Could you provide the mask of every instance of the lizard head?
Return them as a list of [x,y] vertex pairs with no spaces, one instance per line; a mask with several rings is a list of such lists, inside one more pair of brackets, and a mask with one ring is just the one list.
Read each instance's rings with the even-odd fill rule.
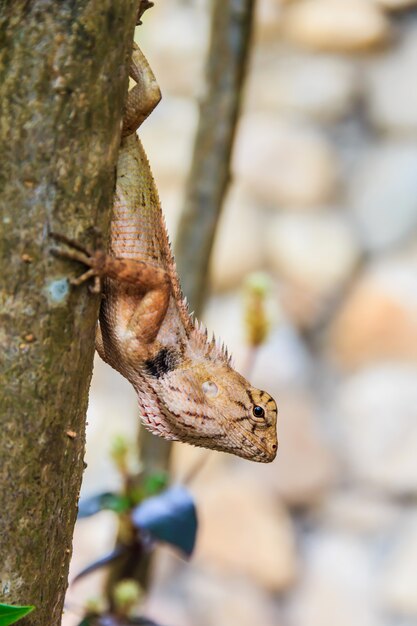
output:
[[256,389],[242,376],[232,368],[227,355],[222,357],[221,349],[212,350],[207,354],[195,354],[178,362],[172,353],[168,359],[173,367],[167,365],[167,351],[160,352],[152,362],[153,378],[151,385],[155,401],[159,405],[150,411],[148,402],[144,417],[145,425],[153,432],[166,438],[178,440],[195,445],[231,453],[250,460],[262,462],[270,462],[274,460],[278,447],[276,428],[277,416],[277,406],[273,399],[267,392]]

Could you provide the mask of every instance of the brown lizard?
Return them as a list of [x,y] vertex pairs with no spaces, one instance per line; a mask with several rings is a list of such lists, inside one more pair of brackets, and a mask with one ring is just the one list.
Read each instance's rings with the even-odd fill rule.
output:
[[144,425],[153,433],[170,439],[231,453],[254,461],[269,462],[275,458],[277,450],[276,422],[277,418],[277,405],[268,393],[258,390],[233,369],[226,349],[208,338],[206,330],[191,317],[182,294],[155,185],[147,158],[135,131],[160,100],[159,88],[145,58],[136,45],[133,52],[130,74],[137,84],[129,91],[117,168],[117,178],[109,252],[92,252],[60,234],[54,237],[67,245],[69,249],[59,249],[58,255],[81,262],[89,268],[83,275],[71,281],[76,286],[94,277],[96,290],[103,283],[103,294],[96,347],[101,357],[130,381],[136,391]]

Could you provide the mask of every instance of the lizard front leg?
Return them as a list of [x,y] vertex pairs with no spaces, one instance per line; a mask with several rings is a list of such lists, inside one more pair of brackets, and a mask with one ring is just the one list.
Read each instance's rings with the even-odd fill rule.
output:
[[171,289],[169,277],[166,271],[161,268],[155,267],[145,261],[139,259],[121,258],[113,257],[100,250],[91,251],[77,242],[61,234],[50,233],[51,237],[67,246],[67,248],[56,248],[51,251],[57,256],[82,263],[89,268],[78,277],[70,279],[71,285],[78,286],[94,277],[94,292],[101,292],[101,282],[104,277],[112,280],[119,285],[132,288],[138,297],[138,306],[129,320],[128,329],[134,329],[137,341],[148,345],[154,341],[167,311]]
[[[137,255],[133,258],[128,258],[108,255],[101,250],[91,251],[73,240],[60,234],[51,234],[58,242],[66,244],[67,248],[61,248],[53,251],[56,255],[80,262],[89,268],[84,273],[70,281],[72,285],[79,285],[93,278],[94,282],[93,292],[101,292],[101,278],[106,277],[118,284],[132,287],[137,295],[137,308],[128,319],[127,330],[133,330],[137,340],[142,343],[148,344],[154,341],[167,311],[171,289],[170,281],[166,272],[162,267],[158,267]],[[123,121],[122,135],[126,137],[133,134],[162,98],[159,87],[146,59],[136,44],[133,44],[133,51],[129,69],[129,74],[136,84],[128,93]],[[126,175],[130,177],[130,172],[125,172],[119,160],[118,176],[115,190],[119,189],[119,183]],[[117,219],[120,199],[116,190],[113,220]],[[135,207],[135,214],[140,208]]]
[[103,251],[99,250],[92,252],[87,248],[75,240],[71,239],[60,233],[50,232],[49,236],[55,240],[68,246],[68,249],[62,248],[52,248],[51,253],[55,256],[65,258],[76,261],[90,268],[84,272],[79,276],[75,278],[71,278],[69,281],[71,285],[78,286],[88,281],[92,278],[94,279],[94,286],[90,288],[93,293],[101,293],[101,277],[102,273],[100,268],[103,264],[102,257],[106,255]]

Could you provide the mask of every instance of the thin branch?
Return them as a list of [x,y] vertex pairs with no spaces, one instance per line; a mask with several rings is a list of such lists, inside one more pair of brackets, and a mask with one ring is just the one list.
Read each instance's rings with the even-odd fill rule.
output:
[[249,53],[254,10],[254,0],[214,0],[211,24],[211,38],[206,69],[206,81],[205,92],[200,104],[200,116],[191,169],[187,185],[185,202],[179,226],[176,248],[177,263],[183,289],[194,311],[200,315],[206,294],[208,266],[217,224],[230,178],[230,161],[236,125],[239,114],[242,90]]

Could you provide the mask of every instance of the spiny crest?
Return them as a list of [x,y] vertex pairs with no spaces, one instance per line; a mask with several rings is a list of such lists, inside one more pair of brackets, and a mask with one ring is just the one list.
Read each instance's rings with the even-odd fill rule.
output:
[[177,272],[175,259],[173,253],[171,242],[168,235],[168,230],[167,232],[165,217],[160,208],[160,217],[162,225],[162,236],[165,244],[166,256],[167,256],[166,261],[167,263],[166,268],[171,280],[172,294],[174,299],[177,304],[180,318],[185,328],[189,328],[192,324],[188,310],[188,303],[182,291]]
[[187,298],[181,294],[181,307],[187,316],[189,324],[188,328],[190,333],[190,342],[193,348],[198,352],[203,354],[203,356],[213,361],[219,360],[224,360],[229,365],[231,365],[232,357],[229,353],[227,348],[224,343],[216,341],[215,335],[213,334],[211,339],[208,338],[208,331],[204,324],[196,318],[194,312],[190,312]]
[[195,350],[201,353],[206,358],[212,361],[216,361],[220,360],[225,361],[229,366],[231,363],[232,356],[228,354],[228,350],[224,343],[217,341],[214,334],[209,339],[207,329],[204,324],[196,319],[192,319],[193,327],[190,338],[190,343]]

